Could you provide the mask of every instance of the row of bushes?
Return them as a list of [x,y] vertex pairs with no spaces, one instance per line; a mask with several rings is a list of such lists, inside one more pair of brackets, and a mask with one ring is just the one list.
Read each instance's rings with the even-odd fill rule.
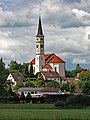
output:
[[59,101],[55,102],[55,106],[61,108],[82,108],[88,106],[90,106],[90,96],[84,95],[73,95],[75,96],[70,96],[70,97],[65,100],[67,101]]

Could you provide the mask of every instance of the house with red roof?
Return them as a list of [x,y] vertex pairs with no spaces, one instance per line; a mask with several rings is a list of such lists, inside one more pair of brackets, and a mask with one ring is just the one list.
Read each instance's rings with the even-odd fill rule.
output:
[[79,80],[79,76],[82,74],[85,74],[89,71],[86,69],[82,70],[81,72],[77,73],[76,77],[75,75],[75,80]]
[[32,62],[34,74],[36,74],[38,72],[44,71],[46,75],[46,71],[47,73],[48,75],[50,70],[52,73],[53,71],[54,76],[55,74],[54,75],[55,71],[57,75],[58,73],[60,78],[60,76],[65,77],[65,61],[61,58],[53,53],[47,54],[44,53],[44,37],[42,27],[41,21],[41,17],[39,15],[39,20],[38,29],[36,37],[36,55],[34,59],[33,57],[33,59],[29,61],[29,68],[30,70],[30,66]]

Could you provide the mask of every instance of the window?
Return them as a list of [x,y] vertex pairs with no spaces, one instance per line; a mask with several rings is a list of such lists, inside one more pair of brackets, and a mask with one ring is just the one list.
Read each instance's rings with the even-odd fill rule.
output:
[[43,38],[40,39],[43,40]]
[[34,94],[34,91],[31,91],[31,94]]
[[36,45],[36,48],[38,48],[38,45]]
[[35,91],[35,94],[37,94],[37,91]]
[[43,48],[43,45],[41,45],[41,48]]
[[57,67],[55,67],[55,71],[57,71]]

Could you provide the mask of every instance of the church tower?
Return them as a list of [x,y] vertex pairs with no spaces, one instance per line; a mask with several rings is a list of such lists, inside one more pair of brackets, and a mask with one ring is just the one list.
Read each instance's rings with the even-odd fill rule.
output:
[[44,37],[42,28],[41,17],[39,16],[38,30],[37,32],[36,39],[36,51],[35,64],[35,74],[38,72],[40,72],[45,64],[44,50]]

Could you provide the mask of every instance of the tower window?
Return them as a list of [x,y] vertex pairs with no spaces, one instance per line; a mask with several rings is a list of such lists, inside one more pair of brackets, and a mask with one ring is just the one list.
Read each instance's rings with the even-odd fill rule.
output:
[[36,45],[36,48],[38,48],[38,45]]
[[41,48],[43,48],[43,45],[41,45]]
[[40,39],[43,40],[43,38]]

